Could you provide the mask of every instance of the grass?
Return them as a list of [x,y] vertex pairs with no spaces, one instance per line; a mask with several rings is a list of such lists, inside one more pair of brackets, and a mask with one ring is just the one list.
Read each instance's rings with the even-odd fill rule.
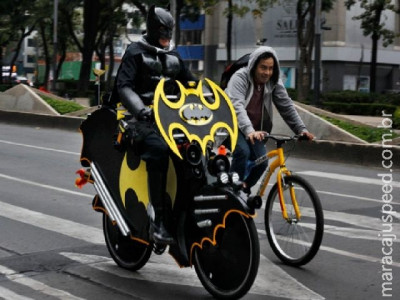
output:
[[41,98],[45,101],[51,106],[59,113],[62,115],[68,113],[80,110],[84,108],[83,106],[79,104],[72,101],[61,100],[55,99],[52,98],[47,96],[41,95]]
[[390,135],[392,139],[399,136],[399,135],[395,133],[391,133],[389,129],[379,128],[370,127],[370,126],[355,125],[348,122],[329,117],[325,116],[319,116],[322,118],[331,123],[352,134],[369,143],[372,143],[381,141],[384,134],[387,134],[386,138]]

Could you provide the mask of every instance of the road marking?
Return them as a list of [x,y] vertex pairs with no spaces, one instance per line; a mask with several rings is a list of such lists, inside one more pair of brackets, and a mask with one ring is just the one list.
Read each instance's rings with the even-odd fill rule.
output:
[[10,290],[0,286],[0,297],[3,299],[23,300],[34,300],[33,298],[29,298],[18,294]]
[[[335,173],[322,172],[316,171],[301,171],[299,172],[295,172],[295,174],[299,174],[318,177],[326,178],[345,181],[350,181],[359,183],[370,184],[378,185],[382,186],[384,182],[380,179],[374,179],[365,177],[353,176]],[[391,186],[400,188],[400,182],[392,181],[390,184]]]
[[[41,293],[61,299],[70,299],[83,300],[83,298],[76,297],[69,293],[49,286],[41,282],[19,273],[16,271],[8,268],[4,266],[0,265],[0,274],[6,275],[4,276],[11,281],[28,287],[32,289]],[[9,299],[15,299],[14,297]]]
[[[1,210],[0,211],[0,216],[16,220],[23,223],[55,232],[91,243],[96,244],[104,245],[104,238],[102,230],[96,228],[71,221],[37,212],[16,206],[0,201]],[[275,295],[272,293],[278,293],[281,295],[288,294],[287,298],[294,298],[297,294],[308,295],[303,299],[322,299],[321,297],[302,285],[284,271],[267,260],[262,258],[263,266],[260,270],[266,267],[265,274],[266,278],[262,275],[257,276],[255,286],[251,293],[259,293],[265,295]],[[190,285],[195,281],[199,284],[197,277],[189,274],[194,274],[192,269],[184,268],[188,270],[183,271],[176,265],[170,256],[153,256],[149,265],[148,276],[142,280],[154,280],[156,275],[162,272],[173,273],[173,277],[165,276],[161,276],[156,280],[168,283],[184,282],[189,279]],[[267,288],[266,282],[278,282],[277,281],[281,282],[280,288],[270,283]],[[287,283],[290,280],[293,290],[289,289]],[[122,272],[120,268],[115,268],[118,272]],[[169,282],[170,278],[173,278],[173,282]],[[259,271],[261,275],[265,271]],[[136,273],[127,272],[131,275]],[[264,266],[265,261],[268,266]]]
[[68,151],[52,148],[37,146],[25,144],[12,142],[3,140],[0,140],[0,143],[2,143],[17,146],[21,146],[25,147],[30,148],[41,150],[57,152],[62,153],[76,155],[80,155],[80,153]]
[[[362,227],[374,230],[378,236],[382,229],[385,229],[381,226],[383,225],[381,218],[377,218],[360,215],[338,212],[324,210],[324,220],[330,220],[344,223],[352,225],[359,227]],[[302,215],[306,217],[310,217],[314,218],[315,214],[314,210],[310,208],[304,207],[301,210]],[[392,229],[393,234],[400,236],[400,223],[391,223]],[[280,207],[278,203],[274,203],[273,211],[281,211]]]
[[[378,258],[366,255],[357,254],[355,253],[326,246],[321,245],[319,249],[325,251],[336,254],[349,257],[374,263],[382,263],[382,258]],[[258,232],[262,234],[266,235],[266,231],[261,229],[257,229]],[[391,265],[398,267],[400,267],[400,263],[396,262],[392,262]],[[299,241],[296,243],[310,245],[310,243],[306,243],[302,241]]]
[[[345,194],[330,192],[325,191],[317,190],[317,193],[320,194],[324,194],[329,195],[342,197],[346,198],[350,198],[360,200],[374,202],[378,203],[383,204],[383,201],[381,200],[371,198],[356,196]],[[391,202],[390,204],[393,205],[400,205],[400,203]]]
[[[357,199],[358,200],[374,202],[378,203],[383,204],[382,200],[380,200],[372,198],[358,196],[346,194],[339,193],[333,192],[324,191],[320,190],[316,190],[317,193],[319,194],[323,194],[340,197],[345,198]],[[390,204],[395,205],[400,205],[400,203],[396,203],[392,201]],[[269,183],[268,186],[273,186],[274,183]],[[254,192],[258,190],[258,187],[257,187],[253,190]],[[256,184],[260,185],[260,181]],[[267,196],[266,196],[262,198],[265,198],[265,200]],[[268,195],[268,193],[265,194]]]
[[104,245],[104,239],[102,230],[79,223],[34,211],[0,201],[0,216],[47,230],[57,232],[73,238],[79,239],[83,241],[95,244]]
[[[367,229],[362,229],[350,227],[336,226],[324,224],[324,234],[331,234],[351,239],[360,239],[367,240],[380,241],[383,239],[378,235],[382,231]],[[307,228],[311,228],[315,231],[315,223],[299,222],[300,226]],[[400,244],[400,240],[396,239],[392,241]]]
[[[152,255],[148,263],[141,269],[136,272],[132,272],[117,267],[113,260],[107,257],[87,254],[83,254],[67,252],[62,252],[61,254],[70,259],[80,263],[91,267],[123,278],[165,283],[170,284],[202,287],[202,286],[193,268],[179,268],[171,257],[168,261],[168,256],[162,255]],[[256,279],[249,293],[266,296],[266,295],[291,299],[325,299],[306,287],[273,263],[263,255],[261,255],[259,271]],[[66,272],[79,275],[79,270],[73,270],[77,267],[69,267]],[[91,277],[90,279],[96,282],[96,278]],[[99,281],[102,285],[107,284],[103,281]]]
[[[349,224],[356,226],[369,228],[375,230],[376,230],[378,233],[382,226],[382,222],[379,218],[375,218],[358,215],[344,213],[340,212],[324,211],[324,216],[325,220],[330,220],[337,221]],[[0,173],[0,177],[15,181],[45,188],[62,192],[69,193],[75,195],[91,198],[94,196],[92,195],[59,188],[34,182],[13,177]],[[400,225],[396,223],[393,223],[394,230],[400,234]],[[99,244],[103,244],[105,240],[101,238]],[[349,195],[336,194],[343,197],[347,197]],[[302,213],[312,213],[311,211],[307,212],[305,209]],[[48,225],[46,224],[43,228],[48,229]],[[339,231],[335,233],[338,235],[343,233],[339,232]],[[18,211],[17,207],[15,207],[15,211]],[[370,239],[368,238],[363,235],[363,238]],[[0,215],[3,213],[0,209]],[[5,214],[4,217],[8,217]],[[393,216],[397,218],[397,215]],[[334,233],[332,230],[330,233]],[[35,225],[36,223],[31,225]],[[262,206],[265,207],[265,205]],[[24,218],[21,219],[24,220]]]
[[80,196],[85,197],[92,198],[95,196],[87,194],[79,192],[72,191],[67,189],[60,188],[53,186],[48,185],[35,182],[29,180],[21,179],[16,177],[10,176],[0,173],[0,178],[2,178],[14,181],[21,183],[29,184],[30,185],[48,189],[66,193],[71,194],[76,196]]

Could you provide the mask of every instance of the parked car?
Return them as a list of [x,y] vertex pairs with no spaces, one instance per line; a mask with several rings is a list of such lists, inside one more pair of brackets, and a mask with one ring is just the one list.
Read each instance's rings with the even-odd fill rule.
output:
[[17,77],[12,77],[12,84],[14,85],[21,84],[19,83],[25,84],[31,86],[33,86],[33,84],[27,77],[23,76],[15,76]]

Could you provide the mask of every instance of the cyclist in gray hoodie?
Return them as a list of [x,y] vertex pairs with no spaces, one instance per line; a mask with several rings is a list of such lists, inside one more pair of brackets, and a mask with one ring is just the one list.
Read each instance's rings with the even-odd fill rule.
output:
[[248,176],[244,178],[248,160],[253,160],[265,154],[266,150],[262,141],[266,133],[270,133],[272,128],[272,102],[284,120],[293,131],[296,134],[306,135],[309,140],[314,138],[313,134],[309,133],[297,112],[292,101],[287,92],[279,75],[280,71],[279,62],[275,51],[271,47],[263,46],[258,48],[250,55],[248,65],[240,69],[233,74],[229,81],[225,91],[230,98],[235,108],[238,120],[238,124],[240,133],[238,139],[235,151],[233,153],[233,157],[231,170],[238,173],[243,183],[243,188],[246,193],[250,193],[250,188],[255,185],[262,174],[268,165],[267,161],[252,168]]

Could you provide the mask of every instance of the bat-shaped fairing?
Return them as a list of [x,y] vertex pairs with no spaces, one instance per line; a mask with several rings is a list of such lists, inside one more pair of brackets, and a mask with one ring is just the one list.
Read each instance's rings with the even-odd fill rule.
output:
[[224,129],[229,133],[231,142],[231,151],[233,151],[236,144],[238,133],[237,119],[234,108],[230,100],[223,90],[210,80],[205,79],[212,92],[210,95],[205,95],[203,91],[203,81],[199,81],[197,87],[193,87],[185,88],[181,83],[177,81],[180,91],[179,98],[175,101],[168,99],[164,92],[164,79],[159,82],[155,92],[154,103],[154,114],[157,125],[163,137],[171,149],[178,157],[182,158],[177,146],[173,137],[173,133],[178,130],[185,134],[189,141],[197,141],[201,147],[204,156],[205,155],[207,143],[215,141],[215,135],[218,130]]

